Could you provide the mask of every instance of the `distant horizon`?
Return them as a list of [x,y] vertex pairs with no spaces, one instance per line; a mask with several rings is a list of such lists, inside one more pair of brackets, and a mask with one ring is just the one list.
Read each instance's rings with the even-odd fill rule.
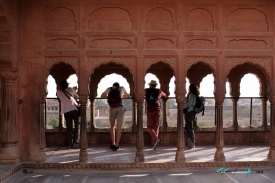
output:
[[[240,97],[259,97],[260,87],[259,81],[257,77],[253,74],[246,74],[242,79],[240,85]],[[98,85],[97,93],[99,98],[103,92],[115,82],[119,82],[122,87],[123,85],[129,94],[130,90],[129,84],[123,76],[116,74],[110,74],[101,79]],[[204,77],[200,85],[200,95],[206,97],[214,97],[214,78],[212,74],[210,74]],[[53,77],[50,75],[48,78],[48,84],[47,88],[48,92],[47,98],[56,98],[56,88],[57,86]],[[156,88],[161,88],[158,78],[154,74],[148,73],[145,77],[145,83],[144,88],[148,88],[148,83],[152,80],[156,80],[158,84]],[[169,90],[170,94],[169,97],[175,97],[175,92],[174,94],[175,86],[175,77],[172,77],[169,84]],[[72,75],[66,80],[70,83],[69,87],[78,86],[77,79],[77,75]],[[229,84],[230,83],[226,82],[226,97],[230,97],[229,92]],[[189,84],[188,78],[186,81],[186,91],[187,91]]]

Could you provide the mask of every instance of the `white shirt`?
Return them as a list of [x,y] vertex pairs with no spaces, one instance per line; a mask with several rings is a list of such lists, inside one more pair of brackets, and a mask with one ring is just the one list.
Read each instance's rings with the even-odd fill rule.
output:
[[[121,92],[120,93],[122,100],[123,98],[124,93],[126,93],[126,91],[124,87],[122,86],[121,86],[117,89]],[[103,92],[107,95],[108,95],[111,90],[111,87],[109,87]]]
[[[77,110],[77,108],[75,104],[76,102],[74,98],[73,97],[75,93],[76,95],[76,91],[73,88],[69,87],[64,90],[66,91],[72,95],[71,97],[68,93],[68,97],[60,90],[57,91],[57,95],[58,97],[61,101],[61,114],[63,114],[70,111]],[[69,96],[70,98],[70,99],[68,98]]]

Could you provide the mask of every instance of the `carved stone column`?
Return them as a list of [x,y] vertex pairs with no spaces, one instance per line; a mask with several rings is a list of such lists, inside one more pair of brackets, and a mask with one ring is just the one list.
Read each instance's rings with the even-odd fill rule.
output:
[[80,133],[80,146],[79,161],[82,162],[88,162],[88,154],[87,150],[88,146],[87,131],[86,111],[87,105],[87,96],[80,96],[81,110],[81,116]]
[[40,130],[40,153],[41,161],[45,161],[46,159],[46,155],[45,151],[44,151],[46,147],[45,130],[46,126],[45,128],[45,104],[46,96],[45,99],[41,100],[40,103],[40,126],[39,124]]
[[215,107],[216,113],[216,135],[215,137],[216,151],[214,156],[214,160],[217,161],[225,161],[225,158],[223,150],[224,145],[223,128],[223,107],[222,103],[218,102],[217,102]]
[[132,132],[131,142],[132,146],[134,144],[136,144],[137,138],[137,134],[134,132],[137,132],[137,128],[136,117],[136,112],[137,110],[136,103],[135,99],[132,99],[132,130],[133,134]]
[[238,122],[237,118],[238,120],[237,116],[238,112],[237,111],[237,107],[238,99],[240,98],[234,98],[232,99],[233,107],[232,105],[233,109],[233,124],[234,132],[233,143],[235,143],[235,144],[239,142],[238,137]]
[[268,141],[268,136],[266,132],[268,131],[267,118],[267,98],[263,98],[261,99],[262,103],[262,123],[265,133],[263,133],[263,143],[267,143]]
[[17,73],[7,72],[3,73],[1,73],[1,74],[3,81],[3,97],[1,98],[3,107],[2,105],[1,124],[2,124],[0,132],[2,146],[0,150],[0,164],[15,164],[19,162],[19,155],[20,157],[19,151],[17,146],[18,138],[18,128],[16,110],[18,104],[16,101],[16,83]]
[[185,104],[181,103],[177,105],[177,110],[178,108],[177,115],[178,113],[177,118],[177,140],[178,138],[177,144],[177,148],[175,160],[177,162],[185,162],[185,156],[184,152],[185,140],[183,127],[184,127],[183,110],[184,105]]
[[96,117],[95,112],[95,103],[96,99],[92,98],[90,99],[91,107],[90,111],[91,113],[91,120],[90,118],[91,122],[90,120],[91,124],[90,129],[91,134],[90,135],[90,139],[89,143],[93,145],[97,144],[96,143],[96,137],[94,133],[95,131],[95,115]]
[[269,152],[267,156],[268,159],[274,161],[275,159],[275,125],[274,127],[275,119],[275,103],[272,102],[270,105],[270,133],[269,142],[270,148]]
[[143,127],[143,99],[139,99],[138,101],[137,99],[137,139],[136,144],[137,150],[136,155],[135,162],[144,162],[144,154],[143,150],[144,146]]
[[167,100],[169,99],[163,99],[162,102],[163,100],[162,106],[163,112],[162,110],[163,120],[163,138],[161,142],[164,144],[168,144],[167,129],[168,129],[167,118]]

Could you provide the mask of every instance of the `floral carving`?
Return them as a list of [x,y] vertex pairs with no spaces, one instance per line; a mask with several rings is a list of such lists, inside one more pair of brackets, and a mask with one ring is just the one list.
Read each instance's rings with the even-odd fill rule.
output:
[[134,77],[135,75],[136,65],[135,63],[136,59],[134,58],[129,58],[111,57],[95,57],[93,58],[88,58],[86,64],[88,73],[92,73],[92,71],[101,65],[104,65],[112,62],[118,64],[122,65],[130,70],[131,73]]
[[188,71],[191,66],[199,62],[202,62],[207,64],[211,66],[210,67],[214,70],[215,73],[216,71],[216,66],[217,58],[215,57],[187,57],[185,62],[186,66],[186,71]]
[[246,63],[251,63],[259,66],[264,69],[267,74],[268,74],[269,78],[271,77],[271,58],[250,58],[252,57],[239,58],[233,57],[235,58],[226,58],[225,67],[225,71],[226,77],[229,74],[230,70],[238,65],[240,65]]

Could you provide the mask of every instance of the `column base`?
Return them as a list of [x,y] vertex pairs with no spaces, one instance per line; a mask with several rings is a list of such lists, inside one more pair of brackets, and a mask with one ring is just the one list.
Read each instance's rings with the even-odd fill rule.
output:
[[214,157],[214,161],[219,161],[224,162],[225,160],[225,158],[223,150],[216,150]]
[[186,158],[185,159],[184,149],[177,149],[175,159],[176,162],[185,162]]
[[79,155],[79,161],[85,163],[89,162],[88,161],[88,154],[86,149],[84,150],[81,149]]
[[270,149],[268,154],[267,157],[268,160],[275,161],[275,150],[274,149]]
[[4,165],[11,164],[15,164],[19,163],[19,151],[17,146],[15,145],[17,144],[12,144],[14,145],[3,146],[0,150],[0,164],[6,164]]
[[135,161],[136,163],[140,162],[144,162],[144,155],[143,150],[141,151],[137,151],[136,154]]

